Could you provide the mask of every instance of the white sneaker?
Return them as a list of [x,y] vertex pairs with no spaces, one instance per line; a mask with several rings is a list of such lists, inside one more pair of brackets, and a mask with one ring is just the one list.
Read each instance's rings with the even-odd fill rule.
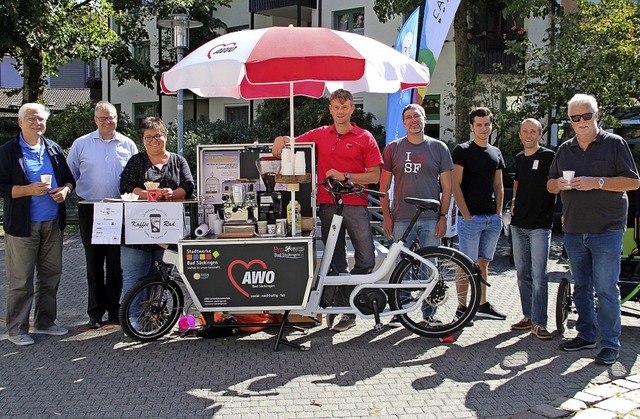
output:
[[424,317],[424,321],[427,326],[432,327],[439,327],[443,326],[443,322],[437,318],[433,316],[425,318]]
[[34,340],[27,334],[21,334],[19,335],[10,336],[9,335],[8,340],[16,345],[21,346],[26,346],[34,344]]
[[59,336],[64,335],[68,333],[68,329],[65,328],[54,324],[54,325],[42,329],[36,328],[33,331],[33,333],[50,335]]

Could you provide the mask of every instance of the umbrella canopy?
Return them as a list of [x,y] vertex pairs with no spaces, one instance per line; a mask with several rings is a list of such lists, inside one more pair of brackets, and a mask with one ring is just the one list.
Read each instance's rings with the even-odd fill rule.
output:
[[296,27],[290,26],[233,32],[211,40],[194,51],[162,75],[161,86],[165,93],[172,93],[179,89],[188,89],[201,96],[208,97],[229,97],[249,99],[280,98],[298,95],[321,97],[326,89],[333,92],[341,87],[354,93],[361,92],[391,93],[403,89],[428,86],[429,80],[429,69],[392,48],[370,38],[347,32],[335,31],[320,27]]

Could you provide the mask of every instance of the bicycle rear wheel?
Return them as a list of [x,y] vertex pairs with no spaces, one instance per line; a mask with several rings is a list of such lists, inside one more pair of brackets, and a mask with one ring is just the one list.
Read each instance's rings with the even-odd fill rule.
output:
[[437,282],[429,296],[414,310],[398,316],[403,326],[412,332],[422,336],[435,338],[449,336],[464,327],[474,316],[478,308],[480,300],[480,287],[479,272],[471,260],[457,250],[444,247],[429,247],[420,249],[415,252],[430,261],[432,266],[423,263],[417,260],[402,260],[391,275],[390,283],[397,284],[406,284],[407,288],[396,288],[390,290],[390,307],[394,310],[398,310],[416,302],[423,293],[424,288],[414,288],[418,281],[425,281],[433,276],[432,280]]
[[568,327],[568,319],[572,306],[572,300],[571,289],[569,281],[567,278],[562,278],[559,284],[557,294],[555,316],[556,314],[556,327],[559,333],[563,333]]
[[153,275],[141,279],[129,290],[123,299],[120,309],[120,317],[122,329],[126,335],[135,340],[142,342],[147,342],[155,340],[167,334],[176,323],[184,308],[184,295],[178,283],[172,280],[163,280],[160,275]]

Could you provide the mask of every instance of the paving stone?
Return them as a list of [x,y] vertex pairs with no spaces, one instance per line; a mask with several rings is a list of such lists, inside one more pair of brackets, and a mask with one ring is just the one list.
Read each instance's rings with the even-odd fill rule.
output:
[[634,374],[626,377],[625,379],[631,381],[638,383],[640,383],[640,374]]
[[617,415],[614,413],[609,411],[596,408],[590,408],[579,412],[572,416],[572,419],[611,419],[616,418]]
[[571,398],[567,399],[558,406],[557,407],[562,410],[564,410],[570,412],[578,412],[578,411],[586,409],[588,407],[587,404],[580,400],[574,398]]
[[624,398],[622,397],[611,397],[613,398],[606,399],[596,404],[594,407],[614,412],[618,414],[623,414],[633,410],[640,407],[640,404]]
[[548,404],[538,405],[534,406],[530,409],[532,413],[536,413],[548,418],[561,418],[569,415],[569,413],[563,410],[558,409]]
[[639,403],[640,403],[640,390],[632,390],[622,395],[623,398]]
[[629,390],[635,390],[640,389],[640,383],[638,382],[632,381],[627,378],[625,379],[618,379],[613,381],[612,383],[621,387],[623,387]]
[[588,405],[592,405],[598,402],[603,400],[605,398],[604,396],[600,396],[588,393],[585,391],[580,391],[572,397],[576,399],[584,402]]
[[629,390],[625,388],[611,384],[605,384],[590,388],[583,390],[587,393],[606,398],[616,396],[628,392]]

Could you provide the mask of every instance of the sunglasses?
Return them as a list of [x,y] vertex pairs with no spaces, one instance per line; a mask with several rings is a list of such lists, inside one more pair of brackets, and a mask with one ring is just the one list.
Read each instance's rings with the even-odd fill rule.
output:
[[594,114],[594,112],[589,112],[587,113],[575,115],[571,115],[570,118],[573,122],[579,122],[582,118],[584,121],[588,121],[592,119]]

